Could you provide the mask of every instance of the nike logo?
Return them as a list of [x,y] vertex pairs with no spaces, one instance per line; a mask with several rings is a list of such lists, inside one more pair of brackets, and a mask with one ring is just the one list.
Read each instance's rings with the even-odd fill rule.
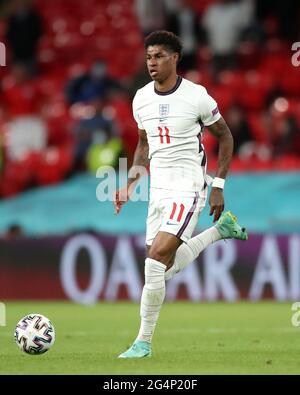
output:
[[167,225],[178,225],[178,223],[172,223],[168,221],[167,220]]

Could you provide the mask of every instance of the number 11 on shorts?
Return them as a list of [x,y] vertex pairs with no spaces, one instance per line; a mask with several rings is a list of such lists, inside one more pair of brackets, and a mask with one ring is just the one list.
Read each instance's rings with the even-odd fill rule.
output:
[[[180,222],[184,211],[184,207],[185,208],[183,204],[180,204],[180,207],[179,212],[177,218],[177,222]],[[173,202],[173,206],[171,214],[169,219],[172,220],[174,217],[175,213],[177,210],[177,203]]]

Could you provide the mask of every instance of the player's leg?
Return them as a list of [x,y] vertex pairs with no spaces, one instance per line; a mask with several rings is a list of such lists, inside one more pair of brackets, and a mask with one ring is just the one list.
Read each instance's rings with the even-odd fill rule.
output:
[[119,356],[119,358],[138,358],[151,356],[151,343],[153,335],[158,319],[160,310],[165,297],[165,271],[170,261],[174,256],[177,249],[182,241],[175,236],[165,232],[158,232],[149,250],[148,256],[145,261],[145,284],[142,293],[140,310],[141,322],[139,331],[136,340],[130,348]]
[[[136,340],[132,347],[126,352],[121,355],[121,357],[135,357],[146,356],[150,354],[150,345],[159,315],[160,310],[165,297],[165,272],[173,263],[174,257],[178,248],[186,236],[182,236],[191,221],[194,214],[198,206],[199,196],[195,193],[174,194],[174,192],[166,191],[160,191],[161,196],[156,201],[159,214],[157,221],[160,225],[159,231],[153,240],[152,238],[155,222],[154,210],[149,210],[147,222],[147,234],[148,256],[145,262],[145,283],[142,294],[140,311],[141,321],[140,329]],[[150,207],[154,206],[151,202]]]
[[[174,264],[175,256],[176,256],[176,252],[182,243],[182,240],[180,240],[180,244],[176,251],[174,251],[173,255],[170,258],[167,265],[166,271]],[[151,257],[149,255],[149,254],[151,246],[152,245],[146,245],[146,250],[147,258]]]
[[[206,246],[221,239],[219,232],[213,227],[201,233],[200,239],[195,248],[192,247],[198,240],[190,241],[192,234],[198,222],[199,214],[205,205],[206,197],[205,192],[201,197],[198,193],[179,192],[175,193],[165,194],[163,206],[165,215],[159,223],[161,223],[160,230],[169,233],[174,234],[180,241],[181,246],[177,249],[171,257],[168,257],[167,268],[165,274],[165,279],[168,280],[175,274],[183,269],[186,265],[194,260]],[[159,226],[152,219],[156,215],[149,215],[147,221],[147,240],[149,244],[147,246],[147,255],[149,258],[149,252],[153,241],[153,237]],[[183,240],[186,244],[182,244]],[[164,248],[161,244],[160,248]]]
[[[200,253],[209,245],[219,240],[231,238],[245,240],[249,239],[246,230],[237,223],[237,218],[231,213],[228,211],[223,213],[217,223],[213,226],[194,237],[189,239],[188,241],[177,249],[173,265],[165,274],[165,279],[169,280],[177,273],[181,271],[190,263],[199,256]],[[193,232],[194,229],[187,229],[187,232]],[[188,237],[188,234],[184,235]],[[193,223],[191,225],[193,228]]]
[[151,190],[147,222],[146,243],[148,247],[148,255],[145,261],[145,283],[142,294],[140,311],[141,323],[138,335],[132,346],[118,357],[123,358],[139,358],[151,355],[151,342],[161,306],[164,300],[165,294],[165,271],[170,261],[174,256],[177,249],[181,242],[175,235],[159,231],[164,215],[164,206],[161,202],[161,195],[162,191],[155,191]]
[[139,340],[151,342],[159,314],[160,309],[165,297],[165,272],[169,262],[172,258],[181,242],[182,241],[175,236],[165,232],[159,232],[155,238],[153,243],[149,251],[149,255],[145,262],[145,283],[142,294],[141,303],[141,325],[137,339]]

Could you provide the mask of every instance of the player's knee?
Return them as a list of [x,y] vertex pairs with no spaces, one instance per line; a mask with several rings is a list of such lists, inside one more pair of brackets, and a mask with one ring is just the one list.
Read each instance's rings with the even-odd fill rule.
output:
[[148,257],[155,260],[160,262],[166,265],[168,265],[168,264],[171,258],[172,260],[173,253],[166,248],[161,247],[157,247],[155,248],[151,248],[148,253]]
[[151,257],[149,255],[150,250],[152,246],[150,245],[146,245],[146,253],[147,257]]

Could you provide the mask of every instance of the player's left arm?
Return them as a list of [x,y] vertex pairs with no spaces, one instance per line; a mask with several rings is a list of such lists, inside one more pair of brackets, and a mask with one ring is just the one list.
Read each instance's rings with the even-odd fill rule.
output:
[[[222,116],[218,121],[207,127],[210,132],[218,139],[219,146],[218,157],[218,165],[216,175],[216,177],[220,178],[225,179],[227,175],[231,161],[233,152],[233,138],[231,132]],[[209,199],[210,209],[210,215],[214,215],[214,222],[219,219],[224,209],[224,200],[223,189],[215,187],[212,187]]]

